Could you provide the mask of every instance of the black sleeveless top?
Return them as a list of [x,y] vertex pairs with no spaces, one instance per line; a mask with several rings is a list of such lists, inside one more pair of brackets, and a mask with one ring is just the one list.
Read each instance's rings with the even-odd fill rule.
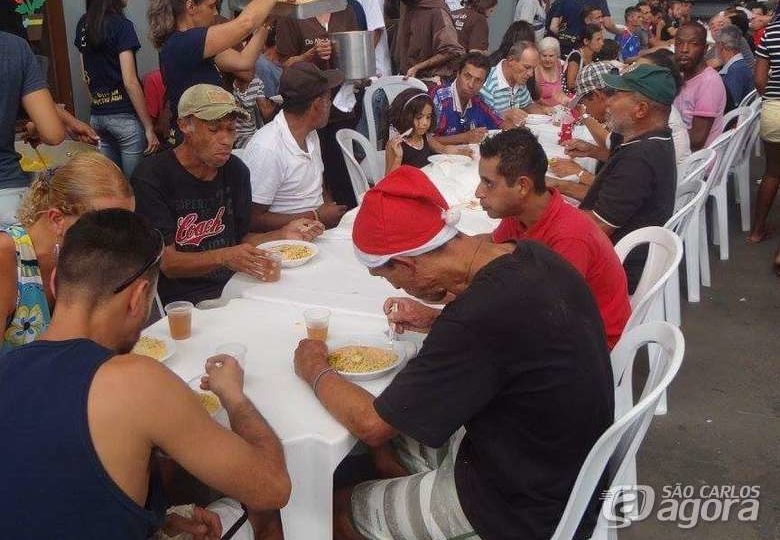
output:
[[417,149],[410,145],[406,141],[402,141],[403,156],[402,157],[402,164],[413,166],[417,168],[422,168],[429,164],[428,160],[429,156],[436,154],[431,148],[426,137],[423,137],[424,143],[422,149]]
[[0,357],[0,513],[4,519],[1,537],[26,540],[79,539],[146,540],[163,524],[165,506],[159,479],[154,473],[150,479],[147,504],[142,508],[114,483],[100,461],[90,435],[87,414],[87,399],[92,380],[99,367],[115,353],[85,338],[64,341],[37,341],[11,351]]

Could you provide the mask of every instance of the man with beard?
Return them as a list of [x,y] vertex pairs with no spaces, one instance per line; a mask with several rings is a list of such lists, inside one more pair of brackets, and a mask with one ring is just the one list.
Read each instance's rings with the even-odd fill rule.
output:
[[698,23],[689,23],[680,27],[675,37],[675,48],[674,57],[683,75],[684,81],[682,89],[673,104],[680,112],[683,120],[689,132],[690,148],[693,153],[707,146],[723,132],[723,116],[727,101],[726,89],[719,73],[705,64],[706,29]]
[[[604,74],[604,81],[614,92],[607,102],[606,116],[608,130],[612,132],[609,159],[597,174],[580,205],[615,243],[632,231],[646,226],[662,226],[673,212],[677,176],[674,145],[668,122],[671,107],[677,89],[672,73],[666,68],[648,64],[641,64],[620,76],[613,74]],[[628,279],[629,293],[633,292],[641,276],[648,250],[638,250],[630,253],[624,263]]]
[[218,538],[222,535],[219,516],[198,507],[191,519],[170,515],[165,519],[156,457],[158,448],[201,481],[246,505],[250,511],[265,511],[285,506],[292,487],[286,469],[280,441],[243,392],[243,372],[234,358],[223,355],[207,359],[201,387],[216,394],[228,414],[232,431],[224,429],[210,417],[193,391],[157,360],[130,352],[148,318],[165,245],[159,233],[148,227],[142,218],[126,210],[112,209],[84,214],[66,233],[52,285],[58,299],[51,323],[41,339],[7,353],[0,364],[0,430],[4,438],[0,450],[0,515],[4,520],[3,537],[29,540],[103,538],[123,540],[145,540],[161,527],[169,537],[186,531],[198,538]]
[[[355,436],[375,448],[382,448],[388,461],[394,461],[394,478],[367,482],[335,495],[335,538],[354,540],[363,538],[403,540],[424,538],[549,539],[559,520],[579,470],[593,444],[613,420],[613,384],[603,325],[595,302],[579,273],[559,256],[537,242],[521,241],[515,246],[462,235],[454,228],[458,217],[422,171],[403,165],[366,193],[353,227],[356,256],[376,275],[422,300],[438,303],[450,294],[456,296],[441,312],[409,299],[391,299],[384,307],[401,330],[413,328],[429,333],[418,355],[408,363],[378,398],[340,376],[328,365],[327,348],[322,341],[303,340],[295,353],[295,372],[308,383],[327,410]],[[583,516],[579,538],[588,538],[596,518],[599,500],[597,494]]]

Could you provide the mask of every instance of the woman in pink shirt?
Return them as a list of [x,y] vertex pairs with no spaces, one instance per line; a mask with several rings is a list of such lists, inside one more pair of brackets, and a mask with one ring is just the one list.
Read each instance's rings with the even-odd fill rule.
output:
[[540,104],[547,106],[554,106],[567,103],[568,98],[563,91],[562,80],[562,64],[560,56],[560,45],[557,39],[552,37],[546,37],[539,41],[538,47],[540,55],[540,62],[535,71],[535,82]]

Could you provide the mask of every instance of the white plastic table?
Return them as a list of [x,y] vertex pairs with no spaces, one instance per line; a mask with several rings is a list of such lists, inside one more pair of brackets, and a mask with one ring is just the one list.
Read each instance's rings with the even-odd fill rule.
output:
[[[240,341],[248,347],[245,369],[245,392],[282,441],[293,488],[290,502],[281,512],[286,540],[330,540],[332,536],[332,507],[333,473],[357,440],[321,406],[308,386],[294,374],[293,354],[298,342],[306,335],[301,306],[255,300],[238,299],[221,308],[193,312],[193,331],[191,339],[176,342],[178,351],[165,364],[186,382],[203,373],[206,358],[212,355],[219,344]],[[330,322],[329,340],[371,335],[383,337],[387,324],[384,316],[357,315],[333,311]],[[376,396],[388,385],[396,372],[360,385]],[[167,319],[161,319],[143,333],[152,335],[168,333]]]
[[[275,283],[264,283],[244,274],[236,273],[229,281],[222,293],[222,299],[245,298],[318,305],[347,312],[375,314],[381,316],[383,303],[389,296],[407,296],[402,290],[397,290],[383,278],[371,276],[365,266],[355,257],[351,238],[352,226],[358,209],[354,209],[346,214],[337,228],[327,231],[315,241],[319,249],[319,254],[304,266],[282,270],[282,279]],[[442,193],[449,204],[456,205],[472,200],[479,178],[476,163],[466,167],[462,166],[449,167],[429,166],[423,169]],[[461,211],[461,221],[457,226],[462,232],[472,235],[492,232],[498,224],[498,220],[492,220],[483,210],[462,206]]]

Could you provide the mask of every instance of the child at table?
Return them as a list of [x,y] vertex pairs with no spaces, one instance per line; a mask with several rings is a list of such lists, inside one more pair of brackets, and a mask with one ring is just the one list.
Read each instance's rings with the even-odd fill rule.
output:
[[436,141],[431,134],[433,130],[433,102],[431,97],[426,93],[418,89],[408,89],[398,94],[391,105],[389,114],[390,128],[390,136],[386,149],[386,174],[403,165],[410,165],[421,169],[428,164],[428,158],[435,154],[457,154],[471,156],[471,151],[470,147],[452,146],[446,146]]

